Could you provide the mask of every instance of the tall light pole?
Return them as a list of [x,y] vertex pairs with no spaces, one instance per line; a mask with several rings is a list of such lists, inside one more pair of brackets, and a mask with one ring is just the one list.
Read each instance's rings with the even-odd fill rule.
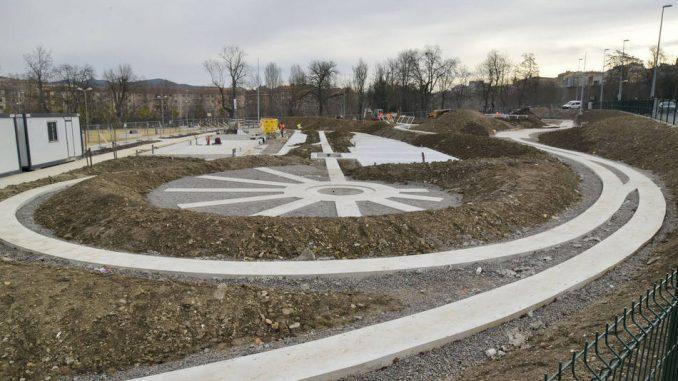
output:
[[625,45],[629,40],[624,38],[623,43],[621,62],[621,66],[620,77],[618,95],[618,101],[622,101],[623,89],[623,75],[624,71],[625,55]]
[[257,58],[257,121],[259,122],[261,118],[260,117],[260,90],[261,86],[260,75],[260,71],[259,58]]
[[[87,93],[88,91],[92,91],[92,90],[91,86],[85,89],[78,87],[77,89],[78,91],[82,91],[84,95],[85,109],[86,127],[86,131],[89,131],[89,114],[88,110]],[[88,141],[88,133],[85,134],[86,139],[85,140],[87,145]]]
[[161,104],[161,116],[162,126],[163,128],[165,123],[164,112],[164,101],[169,97],[166,95],[162,95],[164,96],[156,96],[156,100],[160,100]]
[[603,54],[603,62],[601,74],[600,91],[600,109],[604,108],[603,107],[604,93],[604,84],[606,69],[605,71],[606,65],[606,53],[611,49],[604,49]]
[[581,62],[583,58],[581,58],[580,58],[578,63],[577,61],[577,79],[578,77],[577,84],[577,88],[574,92],[574,99],[580,101],[584,100],[583,99],[579,99],[579,85],[581,85]]
[[661,37],[663,24],[664,12],[666,8],[672,7],[671,3],[666,5],[663,5],[661,14],[660,23],[659,34],[656,52],[655,53],[654,65],[653,76],[650,98],[655,98],[656,81],[658,72],[658,62],[660,50]]
[[583,114],[584,101],[585,81],[587,86],[588,84],[588,79],[585,74],[586,68],[587,57],[587,53],[585,51],[585,54],[582,74],[581,78],[582,78],[581,98],[580,100],[579,115]]

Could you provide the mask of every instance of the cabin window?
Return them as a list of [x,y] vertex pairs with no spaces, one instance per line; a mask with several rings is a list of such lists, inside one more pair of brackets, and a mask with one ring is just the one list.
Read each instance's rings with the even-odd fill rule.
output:
[[49,141],[50,142],[54,142],[58,141],[57,128],[57,122],[51,121],[53,122],[47,122],[48,137]]

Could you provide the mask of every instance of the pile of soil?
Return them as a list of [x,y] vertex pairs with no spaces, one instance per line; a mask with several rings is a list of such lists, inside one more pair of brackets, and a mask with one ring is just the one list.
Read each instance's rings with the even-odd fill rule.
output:
[[[467,370],[458,380],[495,380],[499,374],[506,380],[541,379],[545,372],[555,372],[558,362],[568,360],[572,350],[581,350],[584,340],[592,340],[594,332],[601,332],[606,324],[637,299],[642,292],[678,266],[678,232],[673,230],[655,249],[645,268],[630,276],[625,284],[612,292],[609,296],[591,304],[574,314],[566,317],[559,323],[549,327],[531,339],[528,347],[509,352],[505,357],[497,361],[490,361]],[[678,153],[675,148],[678,144],[678,130],[646,118],[623,112],[608,110],[587,111],[580,119],[583,127],[551,132],[540,135],[540,142],[558,147],[595,154],[607,158],[624,162],[630,165],[658,174],[672,195],[678,194]],[[678,207],[677,199],[669,197],[667,201]]]
[[362,293],[274,289],[249,286],[208,283],[183,283],[171,280],[156,280],[133,278],[110,273],[104,274],[78,269],[64,269],[33,263],[13,262],[2,256],[0,262],[0,346],[0,379],[8,380],[57,378],[85,374],[105,372],[109,374],[141,364],[156,364],[180,359],[204,350],[222,351],[234,346],[261,345],[305,332],[352,323],[356,315],[369,316],[400,308],[398,303],[386,297]]
[[476,111],[464,109],[458,109],[446,113],[435,119],[430,119],[414,128],[417,130],[441,133],[466,133],[481,134],[487,136],[492,135],[497,131],[511,129],[512,125],[504,121],[493,118]]
[[533,114],[537,117],[541,119],[569,119],[574,120],[578,114],[578,110],[564,109],[557,107],[547,108],[549,107],[531,107],[530,109]]
[[302,129],[304,132],[321,130],[334,130],[344,128],[348,128],[357,131],[363,128],[368,128],[384,124],[376,121],[362,120],[363,121],[356,120],[338,119],[334,118],[311,116],[297,116],[295,117],[284,117],[282,120],[288,129],[296,129],[298,124],[301,124]]
[[[394,182],[428,182],[464,196],[464,203],[461,207],[400,214],[354,218],[295,218],[223,216],[187,210],[163,209],[151,206],[146,197],[151,190],[171,180],[190,175],[259,166],[272,166],[299,163],[301,159],[290,157],[278,158],[250,157],[219,160],[207,163],[191,161],[183,164],[178,160],[168,161],[166,166],[104,174],[78,184],[53,196],[37,209],[36,221],[53,230],[58,237],[100,247],[124,251],[186,257],[208,257],[238,259],[293,259],[310,250],[315,257],[350,258],[415,254],[459,246],[469,240],[487,242],[505,238],[517,230],[542,223],[578,199],[576,175],[557,160],[510,142],[494,142],[503,153],[515,156],[493,159],[493,154],[483,157],[480,138],[465,134],[466,140],[475,144],[468,154],[450,153],[460,157],[480,157],[463,161],[414,165],[409,164],[380,166],[356,170],[348,174],[360,179]],[[424,137],[422,144],[440,145],[439,149],[449,152],[440,138]],[[454,136],[450,136],[450,144],[460,141]]]

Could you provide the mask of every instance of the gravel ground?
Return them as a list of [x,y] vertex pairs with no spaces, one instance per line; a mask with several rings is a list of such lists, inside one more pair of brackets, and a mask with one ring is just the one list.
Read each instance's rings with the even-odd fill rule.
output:
[[[630,218],[636,206],[637,198],[634,193],[606,225],[577,240],[525,256],[497,262],[487,262],[456,268],[437,269],[367,277],[359,279],[348,278],[326,279],[271,279],[211,280],[215,282],[230,284],[253,284],[294,289],[331,290],[364,290],[393,296],[401,301],[406,307],[398,312],[387,313],[375,318],[356,318],[355,324],[319,332],[313,332],[277,343],[234,348],[225,352],[208,351],[190,356],[181,361],[154,366],[143,366],[110,375],[92,375],[78,379],[121,379],[196,365],[311,340],[425,310],[471,296],[533,274],[555,265],[588,248],[611,233]],[[411,357],[383,370],[362,375],[360,379],[386,379],[403,378],[426,379],[446,377],[484,359],[483,351],[491,346],[500,347],[506,340],[506,330],[515,326],[524,329],[535,319],[518,320],[423,355]],[[601,183],[590,171],[580,166],[569,163],[582,179],[579,189],[583,200],[538,229],[527,229],[510,238],[514,239],[546,230],[578,215],[592,204],[600,193]],[[570,303],[555,303],[536,312],[535,316],[547,324],[558,317],[561,312],[576,308],[576,304],[581,302],[577,296],[575,306]],[[18,215],[24,224],[45,234],[51,233],[33,223],[32,212],[48,195],[20,209]],[[168,276],[145,274],[136,271],[113,270],[122,273],[162,280]],[[590,297],[602,294],[608,285],[598,280],[597,285],[588,286],[593,292]],[[26,256],[16,252],[12,257],[35,260],[35,256]],[[177,276],[172,277],[191,282],[195,280]],[[563,300],[573,299],[573,295],[566,295]],[[40,260],[53,262],[55,259],[43,258]],[[476,243],[466,242],[470,247]],[[622,266],[629,266],[633,260]]]

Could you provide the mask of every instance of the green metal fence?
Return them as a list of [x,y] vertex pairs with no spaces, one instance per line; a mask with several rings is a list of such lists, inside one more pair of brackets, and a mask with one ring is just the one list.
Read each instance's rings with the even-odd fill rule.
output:
[[619,110],[641,115],[649,117],[671,125],[678,125],[678,118],[676,110],[678,100],[674,99],[659,99],[651,100],[635,100],[613,101],[597,102],[592,105],[593,109],[608,109]]
[[675,270],[660,282],[656,284],[621,314],[605,326],[605,330],[601,333],[596,332],[594,340],[585,342],[581,351],[572,353],[571,360],[559,364],[555,374],[543,376],[545,381],[566,380],[649,380],[672,381],[678,380],[678,299],[676,291],[678,274]]

